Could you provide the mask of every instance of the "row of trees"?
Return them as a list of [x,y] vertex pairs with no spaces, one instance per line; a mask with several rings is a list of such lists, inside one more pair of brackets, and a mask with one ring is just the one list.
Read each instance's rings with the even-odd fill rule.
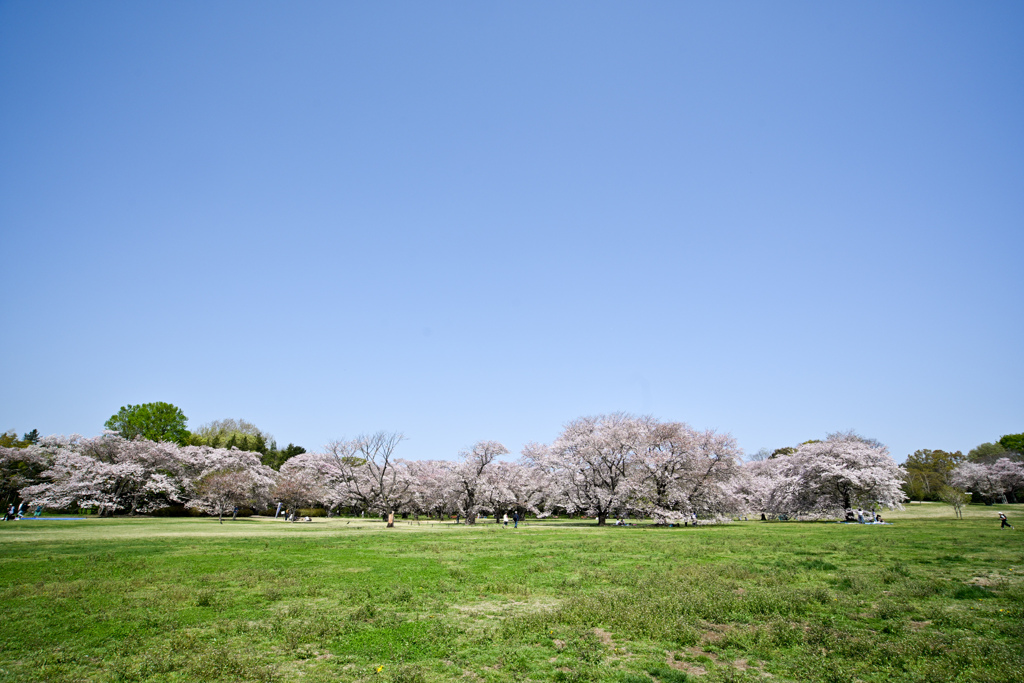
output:
[[13,432],[2,435],[2,492],[7,500],[19,496],[49,507],[95,507],[105,512],[145,513],[176,504],[219,514],[236,506],[263,507],[277,501],[293,507],[317,505],[382,513],[463,514],[471,525],[480,514],[516,510],[544,515],[560,511],[595,516],[601,525],[612,515],[639,514],[665,521],[741,513],[828,515],[856,506],[896,506],[909,494],[950,501],[968,490],[987,502],[1014,497],[1024,486],[1024,458],[1011,449],[1024,449],[1024,435],[1008,435],[963,454],[924,450],[912,455],[900,469],[880,442],[848,432],[756,454],[744,465],[740,449],[730,435],[695,430],[686,424],[620,414],[581,418],[570,422],[552,444],[528,444],[517,462],[500,460],[509,451],[499,442],[481,441],[452,461],[404,461],[395,456],[403,435],[385,432],[329,443],[322,453],[309,453],[294,444],[279,450],[273,437],[245,420],[219,420],[189,432],[183,411],[167,402],[124,406],[105,423],[110,431],[102,438],[40,437],[34,429],[19,440]]
[[112,432],[96,438],[50,436],[24,448],[0,447],[0,483],[6,500],[16,496],[31,505],[57,509],[94,508],[102,515],[120,512],[141,515],[177,504],[219,515],[239,504],[259,504],[272,488],[277,478],[274,470],[262,464],[258,453],[204,446],[180,446],[173,442],[156,442],[140,437],[130,440]]
[[969,492],[980,502],[1016,502],[1024,493],[1024,434],[1005,435],[995,442],[981,444],[964,455],[959,451],[951,452],[940,450],[921,449],[909,456],[903,466],[906,471],[905,489],[910,497],[917,500],[946,500],[950,497],[949,487]]
[[732,436],[652,418],[615,414],[575,419],[549,444],[529,443],[515,462],[501,459],[509,452],[500,442],[480,441],[451,461],[409,461],[396,456],[404,436],[388,431],[330,443],[321,453],[296,453],[274,471],[255,451],[207,445],[184,445],[109,432],[101,437],[47,437],[23,448],[0,447],[0,487],[30,504],[59,509],[90,507],[105,513],[148,513],[176,505],[220,515],[238,505],[264,510],[278,502],[294,508],[313,505],[385,515],[392,523],[394,514],[463,515],[471,525],[481,515],[515,511],[536,514],[574,513],[596,517],[598,525],[617,515],[641,515],[664,521],[756,513],[820,516],[838,515],[850,507],[897,507],[903,500],[904,471],[891,459],[883,445],[849,432],[829,435],[826,440],[804,443],[786,454],[743,465],[741,452]]

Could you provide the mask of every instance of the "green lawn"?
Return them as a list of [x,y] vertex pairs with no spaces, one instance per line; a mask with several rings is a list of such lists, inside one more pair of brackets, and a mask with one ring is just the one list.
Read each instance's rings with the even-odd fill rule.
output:
[[[621,683],[699,681],[1024,681],[1024,510],[1024,506],[970,507],[959,522],[947,506],[914,504],[890,516],[893,526],[749,522],[685,529],[595,527],[594,522],[549,520],[513,530],[489,523],[474,527],[399,522],[393,531],[374,521],[335,519],[297,525],[257,517],[222,524],[206,518],[7,522],[0,526],[0,681],[617,681]],[[997,511],[1005,510],[1019,530],[999,530]]]

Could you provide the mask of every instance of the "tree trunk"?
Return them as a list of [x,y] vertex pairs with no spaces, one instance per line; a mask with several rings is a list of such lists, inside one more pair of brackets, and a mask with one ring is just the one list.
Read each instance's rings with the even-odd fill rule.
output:
[[602,526],[606,525],[607,513],[598,513],[597,517],[598,521],[598,526]]

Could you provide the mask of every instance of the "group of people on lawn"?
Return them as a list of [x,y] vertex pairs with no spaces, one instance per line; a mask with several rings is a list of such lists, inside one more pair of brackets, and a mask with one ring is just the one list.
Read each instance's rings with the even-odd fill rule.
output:
[[887,524],[880,515],[872,511],[866,511],[859,507],[855,512],[849,507],[845,513],[845,522],[849,523],[872,524]]
[[[22,502],[20,505],[16,504],[12,504],[5,509],[3,521],[7,521],[23,519],[27,509],[27,502]],[[42,510],[42,506],[36,506],[33,516],[38,518],[41,514]]]

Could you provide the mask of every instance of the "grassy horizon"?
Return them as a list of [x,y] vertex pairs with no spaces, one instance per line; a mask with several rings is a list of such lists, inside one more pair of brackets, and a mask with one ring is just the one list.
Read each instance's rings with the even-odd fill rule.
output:
[[[0,681],[618,681],[622,683],[699,681],[1016,681],[1024,677],[1024,535],[1024,505],[969,506],[962,521],[945,505],[915,503],[884,517],[895,524],[882,526],[753,521],[695,528],[597,527],[593,520],[533,520],[516,530],[487,522],[472,526],[402,519],[391,531],[375,520],[338,518],[293,524],[267,518],[246,518],[219,524],[215,518],[129,518],[8,522],[0,526],[0,605]],[[1005,510],[1018,531],[999,530],[999,510]]]

